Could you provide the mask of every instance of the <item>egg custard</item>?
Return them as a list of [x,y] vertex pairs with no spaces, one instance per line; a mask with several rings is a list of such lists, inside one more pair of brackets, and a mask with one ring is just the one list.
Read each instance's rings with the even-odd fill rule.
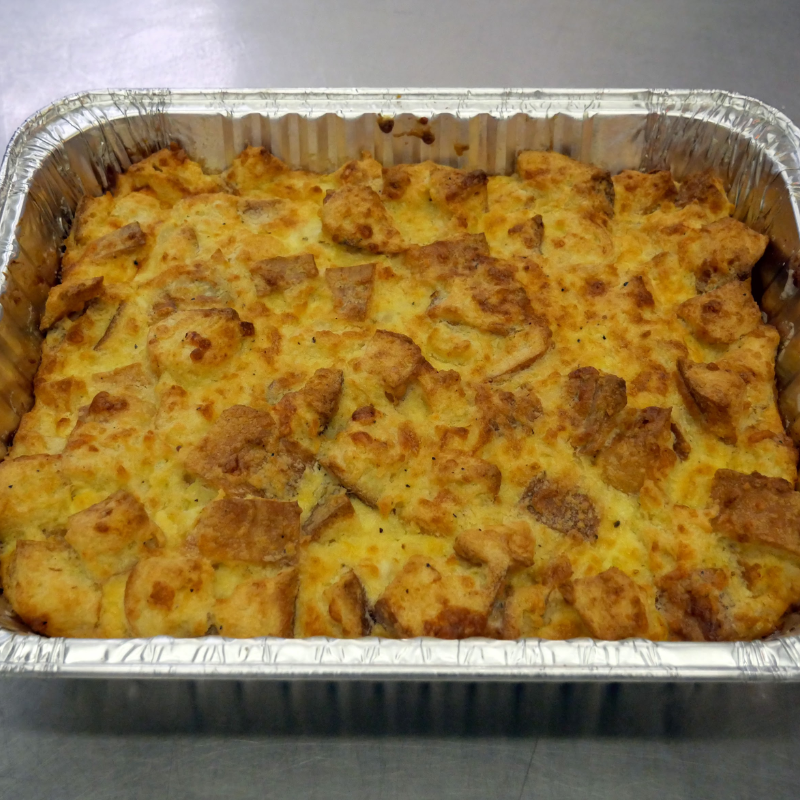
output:
[[40,328],[46,332],[32,410],[24,417],[0,472],[3,592],[15,611],[34,631],[53,636],[327,636],[552,638],[742,640],[766,636],[800,599],[800,495],[794,492],[797,457],[776,408],[774,370],[778,333],[764,322],[751,293],[750,274],[768,240],[735,219],[721,182],[707,171],[676,184],[669,172],[608,172],[552,152],[522,152],[510,177],[423,163],[383,167],[367,155],[327,175],[293,170],[261,148],[247,148],[224,174],[209,174],[175,147],[133,165],[106,195],[83,198],[64,249],[60,283],[50,291]]

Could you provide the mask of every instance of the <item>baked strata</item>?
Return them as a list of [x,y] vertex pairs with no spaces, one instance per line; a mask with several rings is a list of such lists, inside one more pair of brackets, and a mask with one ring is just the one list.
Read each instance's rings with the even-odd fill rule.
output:
[[777,413],[773,371],[779,334],[762,321],[749,278],[768,240],[735,219],[721,182],[708,171],[676,183],[669,172],[608,172],[552,152],[521,152],[513,176],[489,176],[424,162],[384,168],[367,155],[326,176],[292,169],[261,148],[247,148],[224,174],[209,174],[175,147],[133,165],[106,195],[82,199],[64,249],[60,283],[51,290],[40,324],[46,335],[32,409],[21,422],[0,480],[3,588],[12,608],[34,631],[55,636],[360,636],[744,640],[771,634],[800,597],[800,495],[795,494],[796,454]]

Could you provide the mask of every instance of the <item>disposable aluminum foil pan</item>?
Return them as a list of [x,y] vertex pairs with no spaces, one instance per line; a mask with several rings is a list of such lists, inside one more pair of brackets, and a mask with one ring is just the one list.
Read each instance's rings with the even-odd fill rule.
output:
[[[737,217],[770,236],[771,244],[753,280],[767,319],[777,326],[783,339],[776,366],[781,410],[789,430],[800,441],[800,311],[800,130],[780,112],[751,98],[715,91],[401,90],[274,91],[128,91],[87,93],[61,100],[32,117],[14,135],[0,169],[0,435],[5,444],[32,403],[31,384],[42,348],[37,322],[58,268],[59,249],[83,193],[101,194],[128,165],[175,140],[210,170],[223,169],[246,145],[263,145],[293,167],[327,172],[367,151],[386,166],[429,159],[448,165],[508,174],[521,149],[552,149],[611,170],[669,168],[677,178],[710,166],[727,181]],[[768,640],[743,643],[699,643],[496,640],[270,639],[230,640],[215,636],[192,639],[87,640],[46,638],[31,633],[7,609],[0,614],[0,672],[84,676],[148,676],[359,679],[570,680],[800,680],[800,638],[787,631]]]

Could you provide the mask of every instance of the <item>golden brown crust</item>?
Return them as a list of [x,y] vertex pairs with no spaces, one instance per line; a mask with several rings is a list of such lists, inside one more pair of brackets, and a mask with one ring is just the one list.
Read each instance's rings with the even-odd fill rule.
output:
[[433,202],[441,206],[456,217],[457,225],[465,228],[487,210],[488,202],[487,190],[488,176],[483,170],[475,170],[470,172],[444,167],[437,167],[430,174],[430,197]]
[[377,329],[359,362],[359,368],[377,377],[381,382],[388,398],[393,402],[398,402],[404,397],[410,381],[415,377],[424,364],[424,360],[421,350],[410,337],[400,333]]
[[147,242],[147,237],[138,222],[133,222],[96,239],[84,250],[80,260],[68,264],[62,272],[62,279],[66,283],[76,274],[82,272],[82,267],[93,262],[98,264],[120,256],[132,254],[142,249]]
[[287,568],[273,576],[241,581],[229,597],[218,599],[213,608],[217,631],[223,636],[233,638],[246,638],[267,636],[278,637],[292,637],[294,628],[295,604],[298,588],[298,574],[296,568]]
[[433,295],[428,314],[432,319],[443,320],[453,324],[462,324],[502,336],[507,336],[535,320],[533,309],[525,289],[516,279],[514,267],[492,258],[480,258],[473,272],[468,277],[457,278]]
[[690,641],[723,641],[736,638],[736,633],[727,610],[723,594],[730,580],[723,570],[712,568],[690,571],[678,568],[656,581],[660,591],[658,601],[665,619],[673,634]]
[[373,292],[376,264],[371,263],[345,267],[330,267],[325,274],[325,279],[333,297],[334,308],[341,318],[351,321],[364,321],[367,317],[370,300]]
[[691,410],[695,412],[712,433],[728,444],[735,444],[738,438],[737,423],[742,411],[742,406],[746,386],[742,378],[733,371],[722,369],[716,364],[699,364],[686,359],[679,359],[677,364],[682,388],[685,388],[685,398]]
[[262,565],[273,564],[289,565],[295,562],[300,532],[300,521],[301,509],[297,503],[257,498],[224,498],[212,502],[204,509],[197,522],[192,535],[200,554],[214,564],[229,562],[242,562]]
[[576,536],[589,541],[596,539],[600,521],[595,505],[588,495],[559,481],[549,479],[546,473],[538,473],[526,487],[521,499],[522,506],[542,524],[559,532]]
[[262,297],[267,296],[275,292],[281,292],[312,279],[319,275],[313,254],[300,254],[295,256],[285,257],[281,256],[263,260],[255,263],[249,268],[254,281],[257,296]]
[[567,384],[566,392],[576,424],[576,430],[571,439],[572,445],[581,452],[593,457],[600,451],[613,431],[617,415],[627,404],[626,382],[617,376],[601,372],[593,367],[582,367],[570,373]]
[[203,636],[211,624],[214,573],[209,563],[201,559],[181,556],[155,556],[139,561],[129,575],[125,589],[124,602],[125,616],[135,636],[169,635],[187,637]]
[[686,322],[695,337],[701,341],[710,344],[731,344],[761,324],[761,312],[753,298],[750,277],[743,281],[733,280],[717,288],[683,302],[677,309],[678,316]]
[[364,587],[353,570],[349,570],[328,590],[329,603],[328,610],[331,618],[341,626],[343,637],[358,637],[368,635],[372,626],[368,611],[368,605]]
[[379,196],[375,190],[367,186],[346,185],[326,197],[321,213],[323,231],[335,242],[372,253],[398,253],[405,249],[405,245],[399,232],[395,227]]
[[677,192],[670,171],[656,171],[645,173],[632,170],[623,170],[613,178],[616,208],[617,213],[646,215],[655,212],[663,203],[675,200]]
[[201,374],[225,365],[238,353],[244,341],[253,337],[255,332],[253,324],[242,320],[237,312],[230,308],[209,308],[195,310],[177,311],[152,327],[148,335],[147,346],[155,371],[159,374],[169,371],[177,376],[184,374]]
[[477,565],[486,565],[495,575],[504,575],[511,567],[531,567],[535,559],[535,542],[528,524],[524,522],[515,523],[484,529],[473,529],[462,532],[455,540],[454,551],[460,558]]
[[46,308],[40,324],[40,330],[45,330],[69,314],[82,312],[88,302],[103,295],[104,291],[103,284],[104,278],[100,276],[86,280],[67,283],[54,287],[48,297]]
[[732,280],[744,280],[749,277],[753,268],[764,253],[769,238],[756,232],[742,223],[730,218],[724,218],[709,224],[697,231],[690,231],[678,244],[678,254],[682,268],[695,273],[697,291],[701,293],[717,288]]
[[743,544],[758,544],[800,557],[800,496],[789,482],[781,478],[770,478],[757,472],[747,475],[731,470],[724,469],[716,471],[712,485],[711,500],[719,510],[711,522],[715,530]]
[[475,401],[483,419],[487,438],[495,434],[525,437],[534,434],[534,422],[544,413],[541,401],[531,387],[525,383],[512,392],[493,387],[491,384],[480,384],[476,390]]
[[680,208],[695,203],[705,206],[713,213],[719,213],[727,209],[728,203],[721,179],[717,177],[711,168],[703,171],[689,175],[681,184],[675,200],[676,206]]
[[281,499],[291,498],[306,465],[301,453],[292,442],[278,439],[275,422],[269,412],[239,405],[225,410],[204,438],[187,453],[186,466],[210,485],[225,491],[230,495],[240,497],[251,495]]
[[165,543],[164,533],[150,519],[145,508],[137,497],[124,490],[119,490],[104,500],[68,518],[65,540],[80,556],[89,572],[97,581],[101,582],[120,572],[125,572],[133,567],[137,561]]
[[638,309],[651,309],[655,307],[655,301],[653,295],[647,287],[644,278],[640,275],[632,276],[628,281],[628,295],[632,298],[635,305]]
[[278,424],[278,435],[282,440],[293,441],[311,453],[316,453],[319,446],[319,436],[325,431],[338,408],[343,386],[343,371],[322,367],[314,373],[301,390],[287,393],[275,406],[275,413]]
[[517,224],[508,229],[509,236],[518,237],[526,249],[537,253],[541,253],[541,247],[544,236],[544,225],[542,216],[537,214],[525,221]]
[[4,564],[3,581],[4,591],[16,612],[35,632],[51,636],[92,636],[99,617],[101,595],[99,587],[86,573],[75,551],[61,539],[51,539],[44,541],[19,541],[10,557]]
[[648,631],[648,622],[643,592],[631,578],[615,566],[593,577],[573,579],[562,584],[560,590],[562,595],[579,613],[590,634],[597,639],[618,640],[645,635]]
[[377,602],[375,608],[376,619],[398,637],[429,636],[446,639],[467,638],[484,634],[488,618],[490,601],[475,585],[475,581],[468,576],[455,576],[442,571],[421,556],[414,556],[407,563]]
[[486,235],[482,234],[466,234],[450,239],[438,241],[424,246],[410,246],[404,254],[405,261],[411,270],[442,280],[459,275],[465,275],[477,269],[482,258],[490,255]]
[[627,418],[621,422],[618,432],[607,446],[598,454],[597,461],[604,479],[608,484],[621,491],[634,494],[641,490],[645,480],[653,480],[665,476],[676,462],[676,455],[672,448],[671,409],[650,407],[640,410],[628,409]]
[[392,200],[401,200],[404,196],[412,181],[408,166],[409,165],[402,164],[383,169],[383,177],[382,193],[385,198]]

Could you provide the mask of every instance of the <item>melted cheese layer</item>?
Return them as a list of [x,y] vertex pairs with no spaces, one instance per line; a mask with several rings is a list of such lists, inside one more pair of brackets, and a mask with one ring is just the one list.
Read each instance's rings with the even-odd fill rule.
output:
[[[0,482],[3,585],[14,609],[35,631],[62,636],[201,635],[210,630],[233,636],[445,636],[748,639],[769,634],[800,596],[800,527],[769,534],[766,512],[793,520],[796,455],[776,409],[773,370],[778,334],[762,323],[747,280],[767,241],[730,218],[732,210],[717,179],[704,173],[677,185],[668,173],[608,173],[554,153],[521,153],[515,175],[493,177],[425,163],[384,169],[367,155],[326,176],[290,169],[262,149],[248,148],[223,175],[209,175],[178,150],[162,151],[129,169],[112,193],[82,201],[65,247],[62,283],[51,291],[43,323],[47,330],[33,408],[23,419]],[[727,495],[723,470],[775,479]],[[733,503],[732,522],[723,521],[724,502]]]

